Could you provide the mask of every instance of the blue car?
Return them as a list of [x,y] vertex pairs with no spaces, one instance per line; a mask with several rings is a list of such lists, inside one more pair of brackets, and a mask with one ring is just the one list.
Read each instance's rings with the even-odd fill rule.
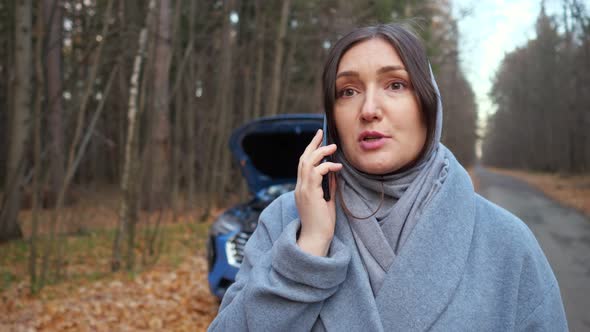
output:
[[257,119],[235,130],[231,136],[229,144],[234,159],[238,164],[247,183],[252,198],[249,202],[233,206],[220,215],[210,228],[207,246],[208,272],[208,281],[212,293],[221,299],[230,285],[235,281],[235,277],[242,262],[244,247],[257,225],[260,212],[282,194],[294,190],[296,182],[297,170],[299,158],[318,129],[322,128],[323,116],[318,114],[291,114]]

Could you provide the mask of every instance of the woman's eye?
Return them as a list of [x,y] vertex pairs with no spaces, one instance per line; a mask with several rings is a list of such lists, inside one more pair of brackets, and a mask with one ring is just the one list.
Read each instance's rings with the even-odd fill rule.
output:
[[340,91],[338,95],[340,97],[351,97],[355,95],[356,93],[356,91],[354,89],[350,88],[345,88]]
[[389,86],[390,89],[393,90],[400,90],[404,88],[405,88],[405,84],[401,82],[392,82]]

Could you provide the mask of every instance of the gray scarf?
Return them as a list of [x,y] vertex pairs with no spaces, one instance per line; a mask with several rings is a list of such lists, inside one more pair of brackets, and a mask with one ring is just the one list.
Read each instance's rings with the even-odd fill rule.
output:
[[[341,192],[342,202],[337,202],[337,209],[342,211],[342,204],[346,205],[351,214],[360,218],[368,216],[378,209],[377,213],[368,219],[357,219],[350,215],[343,213],[348,219],[359,252],[365,266],[374,295],[378,293],[385,275],[419,219],[421,213],[427,204],[438,191],[446,176],[448,169],[448,161],[444,154],[444,149],[439,147],[442,128],[442,106],[438,88],[431,72],[432,79],[438,98],[435,136],[429,149],[422,159],[413,167],[403,172],[384,175],[373,175],[361,172],[353,167],[345,158],[343,154],[337,153],[335,157],[336,161],[343,164],[343,168],[339,173],[338,188]],[[382,190],[385,194],[381,203]]]

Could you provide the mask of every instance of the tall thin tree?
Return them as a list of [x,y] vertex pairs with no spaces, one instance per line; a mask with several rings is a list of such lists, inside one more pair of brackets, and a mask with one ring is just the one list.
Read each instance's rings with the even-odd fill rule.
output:
[[25,154],[26,142],[29,135],[31,108],[31,94],[32,42],[31,34],[32,24],[32,5],[31,0],[18,0],[15,7],[15,55],[14,106],[10,119],[11,124],[9,138],[10,143],[8,149],[7,168],[4,203],[0,215],[0,242],[23,237],[18,221],[25,161]]
[[[139,82],[143,60],[147,42],[147,28],[150,17],[155,7],[155,0],[150,0],[148,12],[145,25],[141,30],[139,35],[138,48],[134,61],[132,73],[130,80],[129,91],[127,137],[125,147],[125,154],[123,170],[120,184],[123,198],[120,205],[118,227],[113,244],[113,248],[111,266],[112,271],[116,271],[120,269],[122,260],[122,243],[125,238],[131,239],[129,229],[129,225],[135,222],[135,203],[137,200],[135,186],[138,185],[131,180],[138,174],[132,174],[137,172],[136,165],[139,154],[138,133],[138,104]],[[128,255],[127,263],[127,267],[131,268],[134,260]],[[134,241],[130,240],[126,243],[132,248],[127,251],[132,254]]]
[[64,146],[63,123],[62,82],[62,66],[63,20],[62,7],[59,0],[44,0],[42,5],[44,22],[47,30],[46,37],[46,58],[45,65],[48,101],[47,103],[49,116],[48,118],[50,136],[49,153],[50,180],[51,192],[56,194],[63,183],[64,173]]

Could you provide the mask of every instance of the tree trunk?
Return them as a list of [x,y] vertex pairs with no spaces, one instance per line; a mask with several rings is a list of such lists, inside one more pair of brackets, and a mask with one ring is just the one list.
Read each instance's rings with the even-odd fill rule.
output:
[[[80,103],[74,136],[68,152],[68,158],[63,181],[58,194],[56,204],[51,216],[50,225],[50,233],[48,246],[45,250],[43,257],[40,286],[42,288],[46,279],[46,275],[51,255],[56,254],[54,265],[58,274],[62,264],[61,259],[65,241],[55,241],[56,234],[60,232],[60,216],[66,194],[71,183],[76,173],[80,159],[84,153],[85,148],[80,145],[84,128],[86,113],[90,99],[94,91],[93,87],[98,74],[104,45],[107,39],[112,6],[114,1],[110,0],[107,4],[103,18],[102,27],[100,34],[103,38],[99,44],[95,52],[94,61],[90,69],[90,73],[84,93]],[[87,131],[85,136],[90,135]]]
[[[191,53],[191,57],[189,60],[189,71],[188,88],[186,92],[187,100],[187,108],[184,113],[186,117],[186,123],[187,155],[186,163],[188,164],[186,168],[187,196],[188,208],[191,210],[194,204],[195,182],[195,172],[196,144],[195,121],[195,115],[196,109],[195,105],[196,91],[196,83],[200,76],[201,75],[195,73],[195,62]],[[195,16],[196,14],[196,5],[195,1],[190,1],[189,32],[189,43],[194,42]],[[201,67],[199,63],[199,69]]]
[[[126,56],[122,53],[120,53],[117,60],[119,65],[118,80],[118,85],[116,89],[117,97],[116,99],[117,105],[112,111],[117,113],[117,121],[118,125],[117,132],[117,141],[118,143],[116,149],[117,155],[116,162],[116,166],[114,174],[114,179],[118,179],[119,183],[122,176],[125,154],[125,150],[124,146],[126,135],[125,122],[129,98],[128,94],[129,90],[128,82],[128,77],[130,77],[130,69],[125,65],[127,62]],[[119,26],[122,31],[127,31],[127,19],[128,15],[126,9],[125,3],[121,1],[117,10],[117,14],[119,22]]]
[[[112,272],[120,269],[121,264],[122,240],[127,236],[129,239],[129,225],[134,223],[137,199],[136,195],[137,191],[133,190],[135,185],[131,180],[137,176],[131,172],[136,171],[134,164],[137,164],[137,156],[139,155],[138,136],[136,132],[139,128],[137,121],[136,122],[138,110],[137,104],[139,85],[139,79],[142,63],[147,41],[147,24],[142,29],[139,36],[139,43],[138,50],[135,57],[129,90],[128,124],[124,163],[121,179],[121,189],[123,196],[120,207],[118,228],[113,245],[113,253],[111,265]],[[155,6],[155,0],[151,0],[149,6],[148,21],[152,11]],[[133,260],[128,257],[128,267],[132,266]],[[127,252],[134,252],[132,248]]]
[[[41,166],[41,113],[43,93],[44,79],[43,60],[43,48],[42,46],[44,37],[43,24],[41,20],[37,20],[36,27],[36,32],[37,36],[36,45],[35,67],[36,71],[36,85],[35,102],[33,118],[34,122],[34,169],[33,174],[32,221],[30,241],[29,268],[30,286],[30,290],[32,294],[36,293],[38,284],[37,262],[38,252],[37,243],[38,227],[38,216],[40,186]],[[46,11],[46,5],[44,4],[39,6],[39,11]]]
[[62,8],[58,0],[44,0],[43,5],[43,14],[45,25],[48,29],[46,35],[46,48],[47,56],[45,69],[46,75],[48,102],[50,143],[49,148],[50,187],[52,193],[57,193],[60,187],[63,183],[64,173],[64,151],[63,146],[64,142],[63,133],[62,80],[62,33],[63,21]]
[[283,0],[282,5],[281,16],[279,24],[277,37],[275,40],[275,47],[273,67],[271,77],[270,90],[267,107],[267,114],[274,115],[278,113],[281,82],[281,71],[283,60],[284,46],[284,42],[287,30],[291,0]]
[[[234,110],[234,100],[235,84],[227,84],[227,82],[233,82],[235,76],[233,68],[234,67],[233,56],[236,43],[235,35],[237,35],[234,25],[230,23],[228,32],[224,38],[227,38],[224,44],[229,50],[226,54],[225,64],[222,77],[228,77],[229,79],[225,80],[226,87],[220,97],[223,98],[222,103],[222,107],[224,114],[221,124],[220,140],[222,143],[221,147],[216,152],[220,154],[222,163],[221,164],[219,176],[220,181],[218,182],[219,186],[217,191],[218,197],[218,202],[225,200],[225,193],[232,178],[231,173],[231,156],[229,150],[229,139],[236,117],[236,113]],[[235,0],[231,0],[228,2],[230,13],[236,8]]]
[[[182,153],[183,134],[182,117],[184,106],[184,99],[179,86],[182,82],[185,70],[184,69],[189,55],[182,51],[182,35],[179,30],[181,18],[182,4],[183,0],[176,0],[173,24],[174,51],[174,55],[176,66],[175,81],[173,90],[174,106],[174,127],[172,144],[173,148],[171,178],[172,182],[171,198],[171,204],[173,211],[172,221],[176,221],[178,217],[178,210],[185,204],[180,204],[182,200],[180,193],[180,184],[182,177],[184,164],[181,157]],[[188,52],[190,47],[187,47]]]
[[151,160],[152,165],[151,188],[149,195],[148,205],[148,209],[161,208],[169,205],[168,187],[170,172],[170,131],[169,108],[169,72],[172,54],[171,35],[171,17],[170,0],[161,0],[159,3],[159,13],[157,21],[158,30],[155,49],[155,53],[153,90],[155,102],[154,115],[154,122],[152,127],[150,148],[152,149]]
[[291,77],[291,67],[294,60],[294,56],[297,45],[297,37],[293,36],[288,50],[285,64],[283,72],[283,80],[284,90],[280,99],[279,113],[292,113],[293,111],[292,109],[288,109],[288,101],[290,89]]
[[257,50],[256,63],[255,86],[254,95],[253,118],[258,118],[263,114],[262,109],[262,89],[264,70],[264,49],[265,18],[264,11],[262,8],[261,0],[256,0],[256,46]]
[[18,214],[20,206],[21,188],[24,171],[24,165],[26,141],[29,133],[31,106],[31,83],[32,51],[31,24],[32,10],[31,0],[21,0],[16,3],[15,12],[15,64],[14,109],[11,117],[10,134],[10,143],[8,149],[7,167],[4,203],[0,215],[0,242],[15,239],[22,237],[22,232],[18,223]]
[[[243,123],[251,119],[252,115],[252,88],[250,79],[244,79],[242,83],[243,94],[242,95],[242,107],[240,111],[241,117],[240,121]],[[252,77],[252,72],[251,65],[250,61],[251,57],[249,53],[251,47],[245,47],[244,51],[248,53],[247,56],[248,59],[246,64],[242,67],[241,72],[244,78],[248,78]]]
[[231,12],[233,8],[233,0],[228,0],[225,5],[224,16],[223,37],[223,43],[221,49],[220,63],[221,71],[217,84],[217,117],[214,123],[217,128],[213,148],[210,152],[213,156],[211,165],[214,170],[214,176],[210,177],[207,194],[214,197],[213,202],[209,202],[208,209],[212,203],[218,203],[225,188],[225,184],[228,177],[227,168],[228,170],[227,153],[227,149],[228,133],[233,121],[232,107],[233,103],[233,93],[232,60],[233,47],[232,28],[229,18]]

